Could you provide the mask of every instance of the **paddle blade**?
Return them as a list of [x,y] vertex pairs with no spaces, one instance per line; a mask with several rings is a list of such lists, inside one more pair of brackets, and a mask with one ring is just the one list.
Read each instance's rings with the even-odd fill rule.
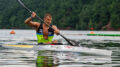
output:
[[79,46],[79,42],[74,41],[76,40],[70,40],[69,38],[69,42],[73,45],[71,46]]

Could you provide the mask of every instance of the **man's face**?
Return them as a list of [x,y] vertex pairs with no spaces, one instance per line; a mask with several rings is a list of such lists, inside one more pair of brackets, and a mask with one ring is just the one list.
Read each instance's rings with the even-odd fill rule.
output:
[[44,19],[44,20],[47,24],[51,24],[52,18],[50,16],[46,16]]

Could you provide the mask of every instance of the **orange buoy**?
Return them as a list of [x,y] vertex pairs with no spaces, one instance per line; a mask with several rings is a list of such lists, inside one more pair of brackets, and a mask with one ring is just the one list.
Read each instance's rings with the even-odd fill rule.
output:
[[93,30],[92,32],[91,30],[90,34],[94,34]]
[[14,30],[13,30],[9,33],[12,34],[16,34]]

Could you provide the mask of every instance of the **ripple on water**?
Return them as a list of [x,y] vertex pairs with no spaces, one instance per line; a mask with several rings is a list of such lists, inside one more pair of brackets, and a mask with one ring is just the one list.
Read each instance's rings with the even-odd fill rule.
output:
[[[85,38],[86,36],[84,37],[82,36],[78,36],[80,37],[80,40],[77,39],[78,42],[79,40],[79,43],[83,46],[94,48],[105,49],[112,50],[113,52],[111,57],[105,56],[101,56],[86,54],[81,53],[65,52],[46,51],[39,51],[37,56],[36,52],[37,54],[37,52],[25,50],[19,50],[9,49],[5,49],[2,47],[0,47],[0,67],[36,67],[36,65],[37,64],[38,67],[45,67],[43,66],[49,67],[47,66],[52,67],[54,66],[59,67],[103,67],[101,66],[106,67],[119,67],[120,65],[120,44],[119,39],[117,36],[117,40],[111,39],[105,40],[101,40],[97,39],[100,37],[94,38],[96,37],[92,37],[92,38],[93,40],[90,39],[91,37],[88,37],[89,38],[87,39],[81,39],[82,37]],[[12,44],[10,43],[15,44],[36,44],[36,40],[27,38],[23,39],[25,38],[19,38],[21,39],[17,38],[18,39],[3,38],[5,39],[0,39],[0,44]],[[66,41],[62,40],[59,42],[64,41],[65,45],[66,43]],[[113,37],[109,37],[107,38],[111,38]],[[36,63],[36,59],[37,59],[37,63]],[[101,38],[104,39],[104,37]],[[114,36],[113,38],[115,38]],[[105,39],[107,39],[106,37]]]

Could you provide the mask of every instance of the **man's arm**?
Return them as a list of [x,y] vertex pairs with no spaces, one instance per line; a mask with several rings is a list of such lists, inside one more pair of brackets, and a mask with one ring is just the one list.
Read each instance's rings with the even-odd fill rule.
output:
[[39,26],[41,24],[38,22],[33,22],[31,17],[30,17],[25,20],[25,24],[27,24],[32,27],[36,27],[35,28]]
[[58,28],[54,25],[51,27],[54,29],[54,33],[57,35],[59,35],[60,32]]
[[27,24],[32,27],[36,27],[35,28],[39,27],[40,23],[38,22],[33,22],[32,19],[36,17],[36,13],[34,12],[32,12],[31,17],[30,17],[25,20],[25,24]]

